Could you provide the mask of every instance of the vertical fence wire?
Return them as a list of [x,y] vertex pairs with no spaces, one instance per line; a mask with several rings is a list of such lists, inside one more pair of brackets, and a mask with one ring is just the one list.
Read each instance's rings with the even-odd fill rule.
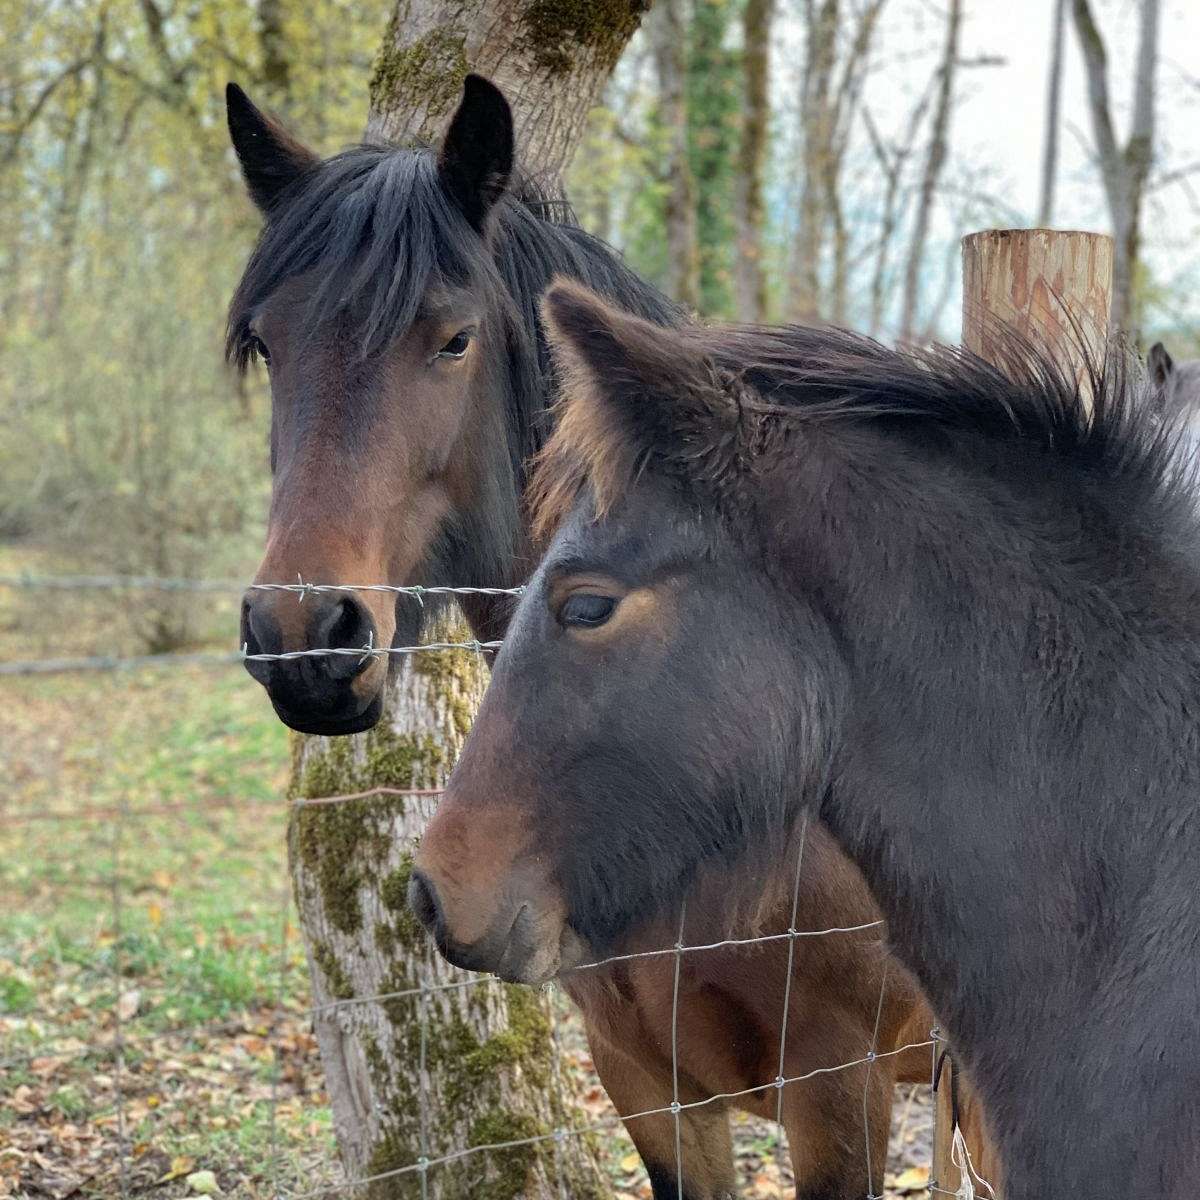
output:
[[802,814],[793,885],[788,933],[787,954],[784,994],[781,1018],[778,1064],[775,1085],[777,1089],[775,1118],[777,1129],[776,1164],[781,1183],[784,1177],[785,1135],[783,1127],[783,1117],[785,1066],[793,971],[794,966],[799,899],[808,824],[808,814],[806,809]]
[[122,792],[117,815],[112,824],[111,875],[112,956],[114,992],[113,1013],[114,1084],[118,1138],[118,1167],[120,1194],[123,1200],[129,1196],[129,1169],[127,1149],[127,1116],[124,1074],[125,1070],[124,1037],[122,1010],[123,996],[123,920],[121,886],[122,847],[127,800]]
[[681,908],[679,931],[675,947],[672,1004],[671,1032],[672,1088],[671,1112],[673,1116],[676,1168],[677,1178],[676,1182],[677,1200],[684,1200],[681,1112],[679,1086],[678,1023],[679,993],[686,920],[686,903]]
[[431,1155],[428,1103],[428,1016],[429,994],[423,983],[417,999],[418,1007],[419,1037],[418,1083],[419,1154],[418,1163],[418,1175],[421,1200],[428,1200],[428,1166]]
[[278,959],[276,972],[275,1001],[268,1033],[269,1045],[272,1060],[269,1138],[271,1162],[271,1193],[276,1200],[281,1196],[280,1183],[281,1155],[279,1143],[278,1114],[280,1092],[282,1081],[282,1056],[281,1033],[284,1020],[291,897],[290,879],[285,861],[284,878],[280,898]]
[[543,990],[543,1001],[546,1011],[551,1052],[554,1089],[552,1108],[555,1125],[553,1148],[557,1188],[559,1200],[569,1200],[566,1190],[563,1155],[564,1151],[563,1144],[566,1132],[562,1127],[561,1122],[566,1112],[566,1100],[564,1082],[564,1066],[561,1042],[559,1037],[554,984],[550,982]]
[[[863,1114],[868,1192],[867,1200],[883,1200],[882,1194],[876,1196],[874,1184],[871,1141],[870,1104],[870,1089],[873,1070],[878,1050],[880,1027],[885,998],[890,963],[886,955],[883,960],[878,1001],[871,1043],[867,1056],[863,1092]],[[881,1165],[881,1184],[884,1171],[887,1163]]]

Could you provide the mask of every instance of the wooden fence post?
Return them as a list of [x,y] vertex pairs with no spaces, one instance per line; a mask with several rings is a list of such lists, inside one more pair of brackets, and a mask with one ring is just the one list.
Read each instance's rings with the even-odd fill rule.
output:
[[[1003,364],[997,341],[1006,327],[1049,349],[1083,380],[1085,352],[1101,362],[1108,330],[1114,249],[1111,237],[1094,233],[1040,229],[980,231],[963,237],[963,296],[962,339],[965,347],[985,359]],[[944,1076],[937,1098],[933,1172],[939,1191],[956,1192],[961,1185],[960,1172],[951,1159],[952,1134],[951,1090]],[[965,1090],[959,1119],[969,1145],[980,1146],[981,1112]],[[973,1164],[978,1174],[1003,1194],[998,1163],[989,1156]]]

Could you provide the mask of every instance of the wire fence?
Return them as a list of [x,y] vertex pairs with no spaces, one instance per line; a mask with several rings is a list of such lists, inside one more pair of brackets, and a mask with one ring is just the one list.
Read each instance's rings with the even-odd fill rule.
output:
[[[904,1045],[880,1048],[879,1039],[887,981],[886,963],[875,1008],[874,1034],[853,1059],[786,1073],[796,947],[805,940],[857,935],[881,928],[882,921],[807,929],[797,927],[807,828],[800,831],[791,891],[791,919],[787,930],[692,943],[685,939],[685,913],[682,909],[674,944],[601,958],[573,968],[573,974],[600,971],[637,961],[672,958],[671,1032],[671,1100],[664,1104],[509,1139],[460,1146],[439,1155],[431,1152],[427,1126],[438,1114],[427,1112],[427,1097],[420,1096],[421,1153],[410,1163],[309,1190],[286,1190],[275,1181],[271,1192],[281,1200],[305,1200],[338,1192],[357,1194],[363,1187],[417,1176],[422,1197],[438,1169],[489,1154],[548,1145],[554,1149],[562,1191],[561,1150],[569,1139],[587,1137],[621,1124],[635,1133],[639,1122],[670,1117],[674,1131],[674,1185],[678,1200],[684,1200],[687,1171],[682,1123],[688,1113],[774,1094],[774,1119],[783,1125],[785,1089],[825,1076],[863,1068],[863,1144],[869,1200],[882,1200],[884,1164],[873,1162],[869,1104],[872,1074],[879,1063],[917,1050],[930,1050],[930,1082],[936,1082],[940,1036],[937,1029]],[[726,949],[786,945],[786,968],[775,1076],[744,1088],[686,1100],[681,1094],[679,1042],[681,987],[685,959]],[[2,812],[5,826],[45,823],[109,824],[112,869],[106,888],[114,941],[111,965],[114,996],[111,1037],[98,1047],[111,1056],[117,1103],[119,1195],[130,1196],[125,1077],[131,1018],[122,1012],[123,865],[130,859],[129,834],[139,820],[163,815],[199,813],[264,804],[233,796],[194,801]],[[500,641],[437,640],[411,646],[312,649],[277,653],[180,654],[151,656],[100,656],[0,662],[0,676],[99,670],[132,670],[196,664],[211,665],[331,656],[381,657],[460,650],[481,653],[498,649]],[[236,582],[129,576],[45,576],[0,574],[0,587],[67,591],[104,589],[213,593],[245,590]],[[335,1012],[408,1000],[415,1001],[421,1023],[421,1078],[425,1078],[425,1014],[437,993],[494,986],[494,976],[462,974],[448,981],[422,980],[415,985],[308,1005],[301,1015],[312,1021]],[[250,588],[305,596],[322,593],[383,592],[422,602],[426,596],[495,595],[520,596],[522,588],[432,587],[310,583],[299,579],[294,583],[257,583]],[[443,789],[377,786],[358,791],[288,800],[293,808],[324,807],[392,799],[435,798]],[[282,1006],[294,896],[286,879],[280,888],[276,1013],[267,1036],[273,1043]],[[990,1186],[975,1174],[960,1138],[955,1139],[955,1162],[962,1170],[963,1184],[953,1192],[930,1177],[928,1192],[969,1197],[990,1195]],[[277,1064],[271,1079],[271,1159],[278,1164],[279,1071]],[[551,1021],[556,1088],[565,1087],[555,1026]],[[0,1055],[0,1069],[19,1065],[22,1057]],[[42,1045],[34,1053],[42,1060],[56,1052]],[[560,1094],[557,1112],[571,1111]],[[63,1055],[79,1054],[76,1046],[62,1051]]]

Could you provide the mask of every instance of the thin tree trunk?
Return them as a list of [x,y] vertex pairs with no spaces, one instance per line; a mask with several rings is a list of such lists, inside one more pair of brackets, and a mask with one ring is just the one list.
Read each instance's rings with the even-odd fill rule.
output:
[[[543,1002],[534,992],[489,981],[463,987],[440,986],[461,978],[442,961],[407,912],[405,893],[412,847],[430,814],[432,800],[376,795],[341,803],[297,807],[288,828],[291,872],[317,1010],[315,1025],[344,1169],[351,1180],[383,1175],[368,1186],[369,1197],[432,1200],[588,1200],[605,1194],[589,1140],[549,1136],[588,1120],[555,1087],[555,1054]],[[442,132],[469,69],[488,75],[505,88],[514,109],[522,164],[551,187],[556,187],[595,96],[641,16],[641,2],[564,7],[546,0],[398,0],[372,79],[368,137],[433,139]],[[474,714],[485,679],[476,659],[440,653],[405,659],[389,687],[384,718],[369,734],[334,740],[297,737],[291,791],[300,800],[380,788],[436,787],[444,780]],[[438,1165],[439,1156],[512,1141],[520,1145],[475,1153]],[[412,1168],[423,1158],[436,1164],[423,1174]]]
[[743,16],[743,71],[744,85],[743,118],[738,157],[737,190],[737,251],[735,261],[735,290],[738,318],[748,322],[760,322],[765,319],[767,302],[765,278],[762,261],[764,222],[763,177],[769,119],[769,50],[775,0],[746,0]]
[[659,0],[648,22],[659,93],[659,118],[666,141],[665,175],[667,184],[665,214],[667,257],[664,289],[671,297],[691,311],[699,307],[699,255],[696,213],[696,190],[688,153],[687,134],[688,125],[686,87],[686,21],[684,0]]
[[939,73],[939,85],[928,152],[916,209],[914,228],[906,264],[900,331],[901,339],[910,340],[916,329],[922,272],[934,199],[947,154],[962,13],[961,0],[950,0],[944,48]]
[[1140,250],[1140,216],[1145,185],[1153,159],[1158,28],[1160,7],[1159,0],[1141,0],[1138,58],[1134,81],[1133,110],[1129,136],[1124,148],[1118,147],[1109,95],[1106,48],[1087,0],[1073,0],[1073,15],[1088,78],[1088,96],[1097,156],[1112,223],[1115,243],[1114,276],[1111,319],[1114,327],[1136,337],[1138,322],[1136,271]]
[[829,143],[829,94],[834,64],[839,10],[837,0],[824,0],[818,11],[810,0],[806,5],[807,23],[806,50],[800,105],[803,174],[801,184],[799,224],[793,249],[789,303],[789,314],[794,320],[811,321],[820,317],[820,248],[825,219],[824,157]]
[[1061,94],[1062,62],[1066,0],[1055,0],[1051,41],[1051,56],[1049,68],[1040,197],[1037,222],[1040,227],[1047,228],[1052,224],[1054,193],[1057,175],[1058,140]]
[[397,0],[371,78],[367,137],[398,142],[431,141],[439,135],[459,96],[463,75],[472,70],[487,76],[505,92],[514,110],[517,142],[524,160],[548,189],[557,189],[581,136],[587,115],[649,4],[648,0],[609,0],[605,3],[562,3],[558,0]]

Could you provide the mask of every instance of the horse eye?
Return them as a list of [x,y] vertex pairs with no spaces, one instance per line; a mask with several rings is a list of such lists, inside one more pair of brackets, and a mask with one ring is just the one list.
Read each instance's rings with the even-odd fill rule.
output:
[[251,351],[261,359],[265,364],[270,365],[270,353],[264,341],[256,335],[250,335],[248,340]]
[[471,330],[462,330],[449,340],[438,353],[437,357],[441,358],[460,359],[465,355],[473,335]]
[[617,601],[612,597],[593,594],[576,593],[568,597],[559,612],[559,620],[563,626],[589,628],[599,626],[608,621],[616,607]]

